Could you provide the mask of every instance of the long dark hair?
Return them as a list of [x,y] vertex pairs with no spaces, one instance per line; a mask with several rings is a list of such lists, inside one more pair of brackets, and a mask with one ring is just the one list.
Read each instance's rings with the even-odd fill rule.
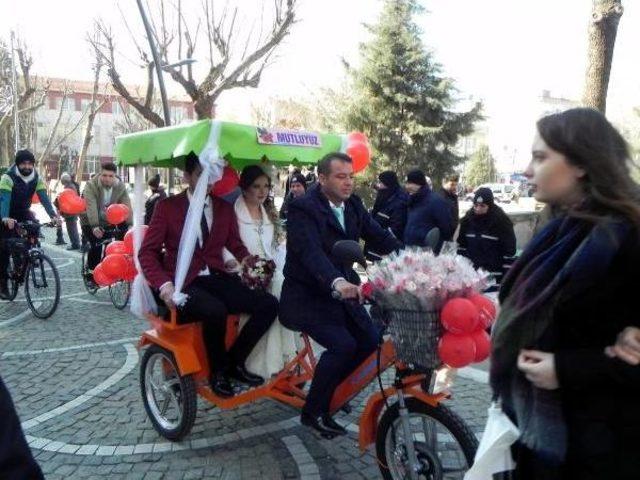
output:
[[640,232],[640,188],[632,179],[629,167],[631,162],[627,143],[600,111],[588,108],[575,108],[563,112],[549,115],[542,118],[537,122],[537,128],[541,137],[550,148],[566,156],[569,163],[584,170],[587,175],[581,180],[583,191],[587,198],[582,209],[569,211],[571,215],[599,222],[611,215],[624,218],[634,224]]
[[[271,190],[272,186],[272,181],[270,176],[258,165],[249,165],[243,169],[240,176],[239,185],[243,192],[249,189],[252,184],[259,178],[264,177],[268,180],[269,189]],[[278,222],[278,215],[271,195],[269,195],[263,205],[271,221],[275,226]]]

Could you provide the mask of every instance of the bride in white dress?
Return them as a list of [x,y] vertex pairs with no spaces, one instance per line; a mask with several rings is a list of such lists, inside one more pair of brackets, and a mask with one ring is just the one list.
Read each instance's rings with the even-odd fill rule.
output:
[[[259,257],[273,260],[277,266],[268,292],[279,299],[283,280],[283,270],[286,252],[277,213],[269,196],[271,189],[271,179],[258,165],[244,167],[240,177],[240,186],[242,193],[235,202],[234,207],[238,222],[240,237],[250,253]],[[244,365],[248,370],[267,379],[282,369],[284,365],[296,355],[296,333],[283,327],[277,319],[254,348]],[[224,255],[225,265],[228,270],[238,270],[238,264],[230,253],[225,250]],[[248,317],[243,315],[240,320],[241,327]]]

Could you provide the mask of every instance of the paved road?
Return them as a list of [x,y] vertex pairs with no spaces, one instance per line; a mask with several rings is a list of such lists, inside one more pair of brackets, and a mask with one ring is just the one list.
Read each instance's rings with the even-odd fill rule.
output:
[[[116,310],[110,303],[107,292],[101,291],[94,297],[84,293],[79,274],[79,254],[52,247],[46,247],[60,269],[63,287],[61,304],[56,314],[46,322],[32,317],[21,293],[14,303],[0,302],[0,371],[14,398],[33,452],[48,479],[77,479],[81,478],[174,479],[218,478],[229,479],[281,479],[285,478],[326,479],[380,479],[373,452],[360,453],[357,446],[357,415],[374,386],[354,400],[355,412],[349,416],[341,414],[337,418],[352,429],[348,436],[330,441],[317,438],[298,423],[296,409],[267,400],[229,411],[220,411],[199,400],[197,421],[190,436],[185,441],[173,444],[166,441],[155,432],[145,414],[139,390],[139,355],[134,344],[147,324],[127,313]],[[456,383],[451,405],[478,433],[484,424],[489,397],[488,387],[482,382],[461,378]]]

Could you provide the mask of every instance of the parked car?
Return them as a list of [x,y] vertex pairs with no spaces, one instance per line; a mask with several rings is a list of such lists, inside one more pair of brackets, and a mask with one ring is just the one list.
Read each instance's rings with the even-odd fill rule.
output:
[[474,194],[477,189],[482,188],[490,188],[494,195],[494,199],[499,202],[505,203],[509,203],[513,201],[518,194],[516,186],[512,184],[490,183],[479,185],[473,192],[466,195],[465,200],[469,201],[473,201]]

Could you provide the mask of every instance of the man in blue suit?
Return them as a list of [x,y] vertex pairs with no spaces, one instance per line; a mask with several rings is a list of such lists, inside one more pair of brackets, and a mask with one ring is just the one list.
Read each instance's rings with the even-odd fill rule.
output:
[[[353,170],[351,157],[341,153],[330,153],[318,163],[319,183],[306,194],[290,202],[287,223],[287,256],[284,271],[285,278],[280,299],[280,320],[286,327],[303,331],[326,349],[319,360],[301,417],[301,423],[314,429],[327,438],[347,433],[331,416],[329,407],[334,390],[349,373],[376,349],[380,336],[364,307],[357,301],[361,298],[359,277],[351,267],[346,267],[330,254],[334,245],[339,240],[359,240],[374,241],[383,255],[401,247],[400,242],[389,232],[382,229],[367,212],[360,199],[353,194]],[[332,292],[337,292],[342,299],[352,301],[341,301],[333,298]]]

